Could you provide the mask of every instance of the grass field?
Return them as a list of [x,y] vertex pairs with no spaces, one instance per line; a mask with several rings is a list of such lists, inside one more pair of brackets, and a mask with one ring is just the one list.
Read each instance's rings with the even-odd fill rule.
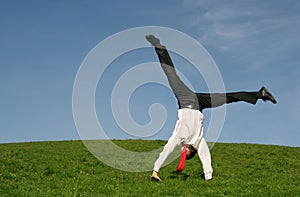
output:
[[[161,169],[160,175],[164,182],[159,183],[150,181],[151,172],[145,172],[135,173],[117,170],[105,165],[95,158],[85,147],[81,141],[65,141],[63,142],[37,142],[0,145],[0,196],[300,196],[300,148],[265,145],[241,144],[227,144],[217,143],[211,151],[213,160],[214,174],[213,180],[205,182],[201,176],[202,170],[198,157],[187,161],[185,170],[179,174],[174,173],[179,159]],[[113,141],[118,145],[132,150],[136,147],[144,147],[148,150],[155,149],[164,145],[165,141],[126,140],[128,141]]]

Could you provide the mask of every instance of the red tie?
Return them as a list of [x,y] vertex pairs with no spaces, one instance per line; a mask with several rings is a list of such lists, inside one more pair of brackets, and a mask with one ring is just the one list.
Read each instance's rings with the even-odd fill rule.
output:
[[184,143],[181,156],[180,161],[176,170],[177,172],[181,172],[184,168],[185,163],[186,159],[186,149],[187,145],[185,144]]

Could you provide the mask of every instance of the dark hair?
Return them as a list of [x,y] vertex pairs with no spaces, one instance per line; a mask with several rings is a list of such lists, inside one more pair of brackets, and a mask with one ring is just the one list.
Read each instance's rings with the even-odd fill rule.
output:
[[192,145],[188,145],[187,147],[190,151],[190,154],[188,155],[186,155],[186,159],[188,160],[194,157],[197,152],[197,151]]

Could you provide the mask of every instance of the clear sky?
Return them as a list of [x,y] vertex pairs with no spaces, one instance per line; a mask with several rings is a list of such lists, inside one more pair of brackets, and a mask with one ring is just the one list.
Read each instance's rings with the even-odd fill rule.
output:
[[[31,0],[25,1],[3,0],[0,7],[0,99],[0,143],[32,141],[79,139],[72,115],[72,91],[76,74],[84,58],[96,45],[107,37],[126,29],[144,26],[159,26],[172,28],[183,32],[197,40],[205,47],[215,61],[221,72],[227,91],[246,90],[259,90],[263,84],[272,92],[278,101],[277,105],[260,101],[255,106],[241,103],[229,105],[224,126],[219,141],[224,142],[274,144],[279,145],[300,146],[300,105],[298,101],[300,96],[299,80],[300,74],[299,54],[300,48],[300,2],[296,0],[236,0],[220,1],[212,0],[120,1],[113,0],[107,1],[64,1],[51,1]],[[145,123],[148,119],[146,106],[150,101],[138,98],[160,98],[170,115],[162,132],[153,139],[168,139],[172,131],[176,117],[176,102],[171,92],[159,86],[145,90],[141,89],[132,97],[131,112],[138,122]],[[112,138],[129,139],[106,115],[109,111],[97,114],[100,121],[106,120],[106,130],[111,130]],[[139,61],[158,61],[150,49],[136,53]],[[129,67],[133,63],[122,57],[115,62]],[[105,91],[109,92],[110,85],[97,89],[97,94],[105,95]],[[105,81],[112,77],[108,71]],[[96,107],[101,108],[99,101]],[[197,88],[201,92],[201,87]]]

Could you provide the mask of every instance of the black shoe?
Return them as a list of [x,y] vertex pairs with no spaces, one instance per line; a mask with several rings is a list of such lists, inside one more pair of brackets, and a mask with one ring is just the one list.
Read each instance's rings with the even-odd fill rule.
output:
[[160,48],[164,48],[164,46],[160,44],[160,40],[153,35],[147,35],[145,36],[147,40],[147,41],[151,43],[154,47]]
[[261,93],[261,98],[265,101],[269,100],[273,103],[276,104],[277,102],[276,100],[270,92],[263,86],[259,91],[260,95]]

